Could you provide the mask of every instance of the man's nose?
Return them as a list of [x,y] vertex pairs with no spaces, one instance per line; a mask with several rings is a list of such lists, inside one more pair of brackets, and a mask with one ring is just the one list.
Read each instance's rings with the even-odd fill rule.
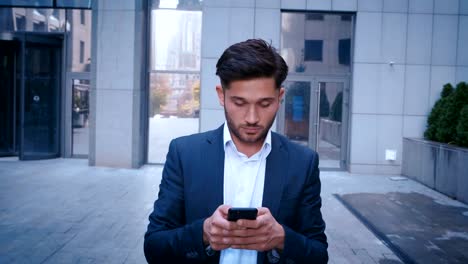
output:
[[249,107],[246,115],[245,120],[248,124],[256,124],[259,120],[259,118],[257,110],[255,106],[253,105]]

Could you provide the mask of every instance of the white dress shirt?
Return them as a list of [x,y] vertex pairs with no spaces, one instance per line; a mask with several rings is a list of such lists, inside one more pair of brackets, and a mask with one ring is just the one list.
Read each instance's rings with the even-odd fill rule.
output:
[[[261,207],[262,203],[265,175],[266,159],[271,151],[271,130],[268,131],[266,138],[261,149],[249,158],[244,154],[238,151],[231,137],[227,124],[225,122],[223,135],[225,155],[224,168],[224,187],[223,191],[224,203],[233,207]],[[257,251],[253,250],[245,250],[229,248],[221,251],[220,264],[235,264],[239,263],[246,264],[255,264],[257,261]]]

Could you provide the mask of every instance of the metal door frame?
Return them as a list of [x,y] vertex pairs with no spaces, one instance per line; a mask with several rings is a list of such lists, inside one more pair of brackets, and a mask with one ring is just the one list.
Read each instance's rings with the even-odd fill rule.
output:
[[[321,76],[319,75],[314,78],[315,83],[314,86],[316,90],[316,100],[315,121],[315,128],[316,130],[314,135],[315,145],[318,146],[319,125],[320,119],[319,115],[320,99],[320,90],[319,83],[323,82],[338,83],[343,83],[343,99],[341,136],[340,157],[340,170],[347,170],[348,162],[349,157],[348,152],[349,139],[348,134],[349,121],[350,97],[350,78],[346,76]],[[329,168],[320,168],[323,170],[333,170],[335,169]],[[317,146],[315,149],[317,150]]]

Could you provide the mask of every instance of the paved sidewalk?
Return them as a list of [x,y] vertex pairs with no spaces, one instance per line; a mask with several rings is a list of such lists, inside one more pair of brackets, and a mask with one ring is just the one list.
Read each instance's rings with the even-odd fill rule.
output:
[[[143,235],[146,229],[148,215],[151,211],[161,177],[162,166],[146,166],[137,170],[89,167],[86,160],[66,159],[20,162],[7,159],[0,159],[0,263],[145,263],[143,252]],[[389,176],[369,175],[354,175],[343,172],[322,172],[321,176],[323,188],[323,212],[326,223],[329,242],[330,263],[400,263],[397,257],[349,212],[332,194],[338,194],[362,192],[384,193],[394,191],[423,193],[444,204],[463,205],[410,180],[402,181],[391,181]]]

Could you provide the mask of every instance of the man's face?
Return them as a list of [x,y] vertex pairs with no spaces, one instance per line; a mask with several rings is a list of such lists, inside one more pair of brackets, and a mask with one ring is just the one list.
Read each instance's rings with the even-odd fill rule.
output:
[[272,125],[282,97],[284,93],[284,89],[275,89],[275,78],[257,78],[255,79],[234,81],[230,83],[228,89],[223,90],[221,86],[216,87],[220,104],[224,106],[227,123],[233,139],[236,144],[242,144],[245,146],[260,146],[262,145],[268,131]]

